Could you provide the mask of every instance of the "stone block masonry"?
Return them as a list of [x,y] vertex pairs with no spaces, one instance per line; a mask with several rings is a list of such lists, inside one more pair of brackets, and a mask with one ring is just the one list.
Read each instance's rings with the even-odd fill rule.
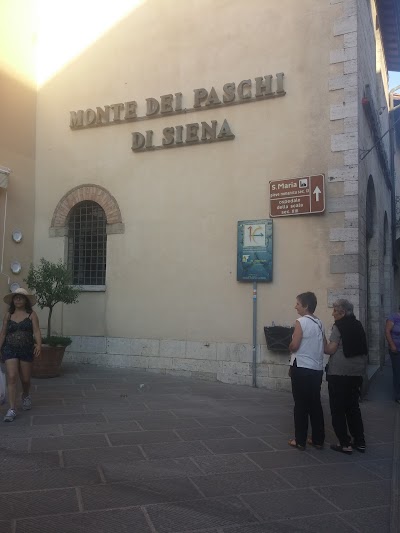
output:
[[[333,276],[344,274],[344,283],[342,289],[332,288],[327,290],[327,299],[329,307],[336,298],[351,296],[354,304],[358,307],[359,275],[358,243],[359,239],[358,216],[358,185],[359,173],[358,150],[359,146],[358,129],[359,116],[358,105],[358,27],[357,4],[356,0],[329,0],[334,14],[332,33],[338,46],[330,51],[330,61],[332,76],[329,81],[328,88],[330,100],[331,148],[332,155],[340,154],[342,158],[342,165],[338,167],[336,159],[336,166],[328,171],[328,213],[345,213],[343,226],[330,228],[330,243],[343,243],[343,255],[332,253],[330,259],[330,271]],[[342,196],[329,198],[329,183],[343,182]],[[342,125],[342,133],[337,133],[337,126],[339,120]],[[341,96],[338,100],[338,92]]]
[[[180,340],[137,339],[127,338],[78,336],[72,336],[73,342],[67,349],[64,359],[69,362],[85,364],[95,364],[108,367],[137,368],[145,371],[184,376],[223,382],[224,383],[252,385],[253,376],[252,345],[240,343],[199,342]],[[277,390],[290,390],[290,381],[288,377],[289,354],[270,352],[265,345],[258,345],[256,360],[257,385]]]

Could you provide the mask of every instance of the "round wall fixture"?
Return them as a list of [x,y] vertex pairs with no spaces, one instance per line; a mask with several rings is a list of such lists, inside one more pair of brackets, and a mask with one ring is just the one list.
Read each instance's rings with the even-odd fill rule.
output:
[[15,292],[19,287],[20,289],[20,287],[19,283],[15,282],[12,282],[10,285],[10,290],[11,292]]
[[19,230],[14,230],[12,234],[12,237],[13,241],[17,243],[21,242],[22,238],[22,232]]
[[10,266],[11,270],[14,274],[18,274],[21,272],[22,268],[21,264],[17,261],[13,261]]

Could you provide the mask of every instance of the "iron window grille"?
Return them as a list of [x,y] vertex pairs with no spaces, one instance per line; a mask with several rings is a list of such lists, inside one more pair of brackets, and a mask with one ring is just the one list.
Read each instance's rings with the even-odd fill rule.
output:
[[88,285],[92,286],[105,285],[106,263],[106,247],[107,243],[106,224],[106,218],[104,210],[96,203],[91,201],[84,201],[74,206],[69,215],[68,230],[68,267],[71,273],[73,284],[78,285]]

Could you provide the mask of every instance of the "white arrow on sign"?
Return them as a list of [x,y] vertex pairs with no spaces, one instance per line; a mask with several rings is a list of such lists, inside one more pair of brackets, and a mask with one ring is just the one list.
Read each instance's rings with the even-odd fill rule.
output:
[[313,192],[314,195],[315,193],[316,198],[316,202],[320,201],[319,200],[319,195],[323,193],[322,192],[317,185]]

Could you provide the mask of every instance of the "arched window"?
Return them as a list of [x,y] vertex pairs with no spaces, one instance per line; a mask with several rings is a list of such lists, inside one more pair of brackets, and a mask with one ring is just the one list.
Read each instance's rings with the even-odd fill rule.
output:
[[75,205],[71,210],[68,217],[68,267],[72,273],[73,284],[84,286],[105,286],[106,261],[106,246],[107,242],[106,225],[106,216],[104,211],[100,205],[92,201],[84,201]]

